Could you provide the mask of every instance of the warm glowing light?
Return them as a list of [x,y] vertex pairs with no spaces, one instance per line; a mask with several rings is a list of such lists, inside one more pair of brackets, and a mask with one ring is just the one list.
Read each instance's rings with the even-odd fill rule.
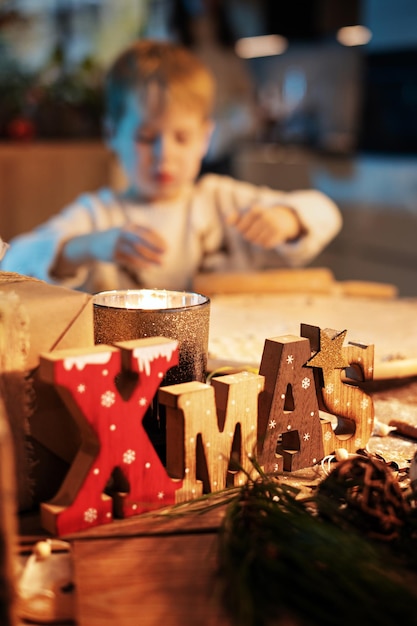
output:
[[344,27],[338,30],[336,37],[339,43],[346,46],[355,46],[366,45],[370,41],[372,37],[372,33],[367,27],[360,25]]
[[209,299],[201,294],[190,292],[162,290],[142,289],[116,290],[101,292],[93,296],[93,303],[96,306],[133,310],[170,310],[187,308],[206,303]]
[[282,54],[288,48],[288,40],[280,35],[263,35],[265,36],[248,37],[242,38],[237,41],[235,45],[235,50],[237,55],[242,58],[253,58],[277,55]]

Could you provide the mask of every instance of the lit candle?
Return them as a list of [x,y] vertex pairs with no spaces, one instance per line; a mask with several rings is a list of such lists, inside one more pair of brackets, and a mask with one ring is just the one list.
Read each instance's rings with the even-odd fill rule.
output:
[[117,290],[98,293],[93,298],[95,343],[113,344],[118,342],[154,336],[161,336],[177,340],[179,344],[179,365],[168,372],[164,384],[172,384],[195,380],[205,382],[206,373],[209,327],[210,301],[208,297],[198,293],[163,290],[140,289],[138,290]]

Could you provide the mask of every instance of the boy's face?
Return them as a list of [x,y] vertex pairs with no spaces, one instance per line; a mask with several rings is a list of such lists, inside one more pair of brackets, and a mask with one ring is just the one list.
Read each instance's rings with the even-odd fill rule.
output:
[[207,150],[213,123],[202,119],[201,114],[191,109],[184,109],[181,105],[174,103],[163,109],[153,104],[150,97],[144,107],[132,93],[127,102],[125,113],[111,134],[108,144],[117,156],[128,178],[130,195],[149,201],[168,200],[177,198],[187,185],[195,180],[199,172],[202,160]]

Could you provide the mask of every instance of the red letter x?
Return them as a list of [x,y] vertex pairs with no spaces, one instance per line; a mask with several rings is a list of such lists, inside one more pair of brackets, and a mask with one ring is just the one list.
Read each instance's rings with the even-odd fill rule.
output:
[[[55,384],[61,396],[80,427],[82,440],[80,449],[58,493],[52,501],[41,506],[42,522],[45,528],[51,532],[61,535],[70,533],[96,525],[110,522],[113,518],[111,498],[103,492],[114,470],[118,468],[129,483],[121,503],[123,516],[135,515],[143,511],[175,503],[175,490],[181,487],[182,482],[172,480],[167,473],[142,425],[143,418],[167,370],[178,363],[177,342],[159,337],[126,342],[115,347],[107,346],[97,346],[88,352],[78,350],[55,352],[41,357],[40,374],[45,381]],[[116,380],[122,371],[138,378],[129,398],[123,398],[117,387]]]

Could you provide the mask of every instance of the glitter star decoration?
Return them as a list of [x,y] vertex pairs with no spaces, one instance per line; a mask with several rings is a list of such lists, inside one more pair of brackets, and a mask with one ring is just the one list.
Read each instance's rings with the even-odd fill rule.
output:
[[334,369],[344,369],[350,365],[346,358],[344,356],[342,350],[347,330],[345,330],[332,336],[328,329],[320,330],[320,350],[311,358],[307,361],[306,365],[309,367],[318,367],[322,369],[325,378],[330,375]]

